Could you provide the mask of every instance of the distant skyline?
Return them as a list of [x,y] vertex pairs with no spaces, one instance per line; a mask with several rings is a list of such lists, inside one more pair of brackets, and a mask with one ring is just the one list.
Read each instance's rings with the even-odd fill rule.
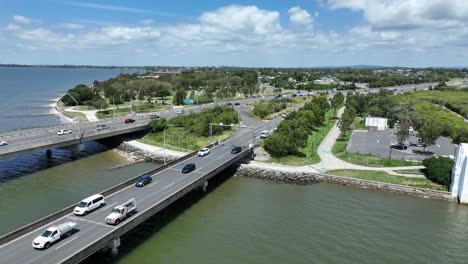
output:
[[0,0],[0,64],[33,64],[118,65],[219,66],[266,67],[305,67],[367,65],[418,67],[446,67],[467,65],[468,49],[468,1],[452,0],[302,0],[284,1],[280,0],[234,1],[217,0],[213,1],[152,1],[148,0],[132,1],[128,0],[110,1],[65,1],[57,0],[27,1],[22,0],[10,1]]

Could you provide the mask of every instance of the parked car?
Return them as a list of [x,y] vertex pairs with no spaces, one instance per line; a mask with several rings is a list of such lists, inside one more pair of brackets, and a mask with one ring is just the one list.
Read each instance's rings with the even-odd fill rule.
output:
[[179,114],[183,114],[184,112],[184,110],[179,110],[175,113]]
[[237,154],[241,152],[242,150],[243,149],[239,146],[234,146],[231,150],[231,154]]
[[142,187],[146,185],[151,183],[152,181],[152,177],[148,175],[143,175],[145,176],[142,176],[136,181],[135,186],[138,187]]
[[194,170],[196,169],[196,167],[194,163],[189,163],[185,165],[182,170],[182,173],[189,173]]
[[403,143],[397,143],[395,144],[391,144],[390,147],[391,148],[402,150],[404,150],[408,149],[408,145]]
[[101,207],[105,206],[105,200],[103,195],[99,194],[95,194],[83,200],[75,207],[74,212],[75,215],[86,215],[91,212]]
[[423,147],[426,145],[420,142],[415,142],[417,143],[412,142],[408,145],[418,147]]
[[208,148],[203,148],[199,150],[197,154],[197,155],[201,157],[204,156],[208,155],[210,153],[210,149]]
[[5,141],[0,141],[0,146],[5,146],[9,144]]
[[109,129],[110,127],[104,124],[99,124],[98,126],[97,124],[97,129],[98,131],[101,130]]
[[72,134],[72,131],[68,129],[64,129],[60,130],[56,133],[59,135],[63,135]]
[[150,114],[150,119],[157,119],[161,117],[157,114],[152,114],[151,116]]
[[130,123],[134,123],[135,121],[135,120],[131,118],[127,118],[127,120],[126,118],[124,122],[127,124]]

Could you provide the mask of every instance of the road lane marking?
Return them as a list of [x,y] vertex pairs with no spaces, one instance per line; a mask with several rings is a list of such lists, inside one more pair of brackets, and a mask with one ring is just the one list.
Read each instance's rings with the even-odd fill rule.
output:
[[150,187],[158,186],[157,183],[158,185],[159,181],[155,181],[154,183],[150,184]]
[[57,250],[66,245],[74,240],[78,238],[78,236],[77,236],[73,238],[57,247],[57,248],[54,249]]
[[102,210],[105,210],[114,205],[118,203],[116,202],[113,203],[103,208]]
[[168,188],[174,185],[176,183],[174,182],[162,188],[163,190]]
[[112,228],[116,228],[115,227],[107,225],[107,224],[102,223],[86,219],[82,218],[78,218],[80,219],[76,219],[79,220],[84,221],[90,223],[99,225],[108,227]]

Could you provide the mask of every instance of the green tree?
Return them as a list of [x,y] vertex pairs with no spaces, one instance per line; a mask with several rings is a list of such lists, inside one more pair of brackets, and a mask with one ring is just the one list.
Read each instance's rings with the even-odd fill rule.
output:
[[425,172],[427,178],[432,181],[439,184],[443,185],[447,187],[450,185],[451,175],[451,171],[454,165],[454,161],[452,159],[445,157],[431,157],[423,160],[423,165],[426,167]]
[[179,87],[176,91],[174,96],[173,99],[173,103],[176,105],[182,105],[184,100],[186,97],[186,92],[184,88],[183,87]]
[[351,125],[353,124],[356,114],[356,112],[354,108],[346,108],[346,109],[342,115],[341,120],[339,124],[340,130],[342,132],[342,136],[343,135],[348,131],[351,129]]
[[336,112],[337,108],[341,106],[342,105],[344,101],[344,97],[343,93],[339,92],[337,92],[333,97],[331,102],[331,106],[334,110],[334,116],[336,116]]
[[162,118],[158,119],[154,119],[149,122],[149,124],[148,124],[152,132],[158,132],[162,131],[166,128],[167,124],[167,120],[165,118]]
[[92,101],[93,105],[94,108],[95,106],[95,108],[100,110],[101,112],[104,109],[108,108],[108,104],[106,100],[102,98],[98,98],[98,99]]
[[427,121],[419,130],[418,132],[418,136],[421,142],[424,146],[424,152],[426,148],[426,147],[435,144],[435,141],[441,136],[442,130],[438,125],[431,121]]

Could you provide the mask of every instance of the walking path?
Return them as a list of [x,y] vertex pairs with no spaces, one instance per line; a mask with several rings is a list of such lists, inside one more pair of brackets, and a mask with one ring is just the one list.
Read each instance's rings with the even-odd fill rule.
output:
[[99,120],[96,116],[97,110],[85,110],[87,111],[81,110],[77,110],[76,107],[72,107],[65,109],[65,111],[74,112],[76,112],[83,113],[86,117],[88,121],[99,121]]

